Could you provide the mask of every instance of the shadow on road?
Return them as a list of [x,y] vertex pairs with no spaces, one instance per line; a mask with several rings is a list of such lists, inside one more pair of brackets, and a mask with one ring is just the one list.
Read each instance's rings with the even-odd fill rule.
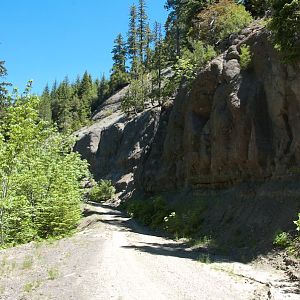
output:
[[[104,224],[108,224],[116,227],[118,231],[132,232],[142,236],[144,235],[163,238],[162,243],[149,243],[139,242],[135,244],[121,247],[125,249],[134,249],[138,251],[148,253],[154,255],[170,256],[199,261],[205,261],[208,256],[210,261],[228,261],[228,259],[212,253],[208,248],[202,247],[197,247],[196,249],[192,249],[190,243],[181,241],[174,241],[170,235],[163,231],[155,230],[137,223],[136,221],[132,219],[124,212],[117,210],[109,205],[89,203],[90,207],[84,211],[84,216],[99,215],[104,217],[99,221]],[[97,207],[103,207],[108,211],[102,212],[97,211]]]

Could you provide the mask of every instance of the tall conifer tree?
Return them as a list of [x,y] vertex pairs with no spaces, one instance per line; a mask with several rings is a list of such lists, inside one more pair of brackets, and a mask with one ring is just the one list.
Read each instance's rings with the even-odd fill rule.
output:
[[138,31],[137,29],[138,35],[138,51],[139,57],[141,62],[144,62],[145,56],[145,52],[147,44],[147,28],[148,18],[146,10],[146,4],[145,0],[139,0],[138,11]]
[[128,83],[128,75],[126,71],[126,55],[127,53],[125,44],[123,38],[121,34],[119,34],[115,40],[114,43],[115,43],[112,51],[113,57],[113,64],[111,76],[110,81],[110,88],[112,93],[121,88]]
[[130,17],[127,43],[128,51],[129,58],[131,59],[131,65],[136,60],[138,53],[137,31],[137,9],[136,5],[132,5],[130,9]]

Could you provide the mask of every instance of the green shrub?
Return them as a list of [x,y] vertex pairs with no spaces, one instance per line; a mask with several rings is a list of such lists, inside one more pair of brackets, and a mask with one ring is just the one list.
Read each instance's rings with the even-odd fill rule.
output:
[[164,228],[169,232],[176,235],[178,237],[191,237],[199,231],[201,227],[202,221],[202,215],[203,211],[200,207],[199,209],[185,211],[173,212],[166,217],[164,219],[165,224]]
[[112,199],[114,196],[116,191],[114,187],[111,182],[112,181],[106,180],[100,180],[98,184],[91,189],[89,196],[91,201],[98,202],[106,201]]
[[196,77],[199,70],[203,66],[215,57],[216,57],[217,53],[212,46],[208,45],[203,45],[205,44],[201,41],[191,43],[193,49],[192,51],[186,48],[182,52],[182,57],[178,58],[176,63],[174,64],[173,69],[174,75],[166,80],[166,83],[163,89],[163,94],[165,98],[172,96],[183,80],[189,84],[191,84]]
[[291,62],[299,58],[300,54],[300,34],[299,36],[300,28],[300,0],[273,0],[273,9],[274,13],[272,18],[269,24],[269,27],[272,32],[273,41],[276,49],[277,49],[282,53],[283,57],[286,62]]
[[239,31],[249,25],[253,20],[249,12],[246,11],[244,6],[237,4],[231,0],[220,0],[208,6],[198,14],[193,31],[194,38],[203,40],[207,44],[214,45],[225,38],[227,38],[231,34]]
[[250,65],[252,60],[252,56],[250,50],[250,46],[248,45],[242,45],[240,49],[241,53],[240,54],[240,64],[242,69],[244,70],[248,69],[249,65]]
[[82,197],[82,192],[79,181],[88,174],[87,163],[81,160],[79,154],[71,152],[74,142],[71,138],[58,133],[57,129],[40,119],[38,113],[39,99],[28,95],[21,98],[17,97],[10,106],[6,107],[3,113],[4,117],[0,121],[0,242],[1,246],[13,245],[28,242],[34,239],[53,237],[59,237],[70,233],[76,226],[81,216],[80,204]]
[[165,216],[170,215],[170,210],[167,205],[166,201],[160,196],[157,196],[147,200],[132,200],[126,205],[126,209],[128,213],[139,221],[143,224],[149,226],[154,229],[163,228],[164,220]]
[[185,208],[175,207],[173,205],[169,204],[160,196],[158,196],[145,200],[130,200],[125,206],[126,209],[130,216],[136,218],[140,222],[145,225],[155,229],[163,229],[175,236],[179,238],[184,237],[191,237],[199,231],[203,220],[202,215],[206,207],[202,202],[196,201],[194,207],[188,209],[187,211]]
[[289,234],[285,232],[279,232],[275,237],[273,243],[273,245],[280,247],[285,248],[291,245],[291,240]]

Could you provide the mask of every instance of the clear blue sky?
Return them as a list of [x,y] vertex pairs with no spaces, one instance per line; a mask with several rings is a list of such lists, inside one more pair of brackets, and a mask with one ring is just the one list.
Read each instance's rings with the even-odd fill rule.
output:
[[[82,75],[85,70],[90,72],[94,78],[101,77],[104,72],[108,76],[112,64],[111,57],[111,51],[114,39],[119,32],[126,34],[128,27],[129,6],[138,0],[7,0],[1,2],[0,60],[5,60],[9,75],[5,78],[22,91],[27,81],[33,78],[34,82],[33,92],[40,93],[47,82],[51,85],[56,78],[60,82],[67,74],[70,80],[74,80],[78,74]],[[147,0],[148,12],[151,23],[155,20],[164,24],[167,13],[164,9],[165,0]]]

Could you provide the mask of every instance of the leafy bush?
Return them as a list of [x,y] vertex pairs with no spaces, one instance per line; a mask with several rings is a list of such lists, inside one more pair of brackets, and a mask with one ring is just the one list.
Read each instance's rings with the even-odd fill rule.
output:
[[201,216],[203,212],[203,208],[197,208],[199,209],[185,211],[173,212],[166,217],[164,219],[165,224],[164,228],[169,232],[176,235],[178,237],[190,237],[192,236],[199,231],[201,226],[202,220]]
[[285,232],[281,232],[277,234],[274,239],[273,244],[276,246],[280,247],[285,248],[289,246],[290,246],[291,240],[289,234]]
[[144,200],[130,200],[126,205],[127,212],[143,224],[155,229],[163,229],[177,237],[191,237],[199,231],[202,223],[202,214],[206,206],[201,202],[195,202],[195,208],[188,210],[177,207],[177,208],[167,203],[161,196],[157,196],[150,199]]
[[211,5],[207,6],[207,8],[201,11],[197,16],[192,35],[197,39],[201,39],[203,41],[207,44],[214,45],[231,34],[239,31],[249,25],[253,19],[252,18],[249,12],[246,11],[244,6],[237,4],[231,0],[220,0]]
[[244,45],[242,45],[240,49],[241,53],[240,54],[240,64],[242,69],[245,70],[249,67],[250,63],[251,63],[252,57],[250,50],[250,46]]
[[172,96],[183,80],[185,80],[189,85],[195,79],[200,68],[202,67],[217,55],[217,54],[213,47],[209,45],[206,46],[201,40],[196,42],[192,43],[193,50],[191,51],[187,48],[183,50],[182,55],[177,61],[173,67],[174,75],[168,79],[164,89],[163,93],[165,97]]
[[63,236],[75,228],[81,216],[80,204],[82,196],[82,192],[79,180],[88,174],[87,162],[81,160],[79,154],[72,152],[74,141],[68,137],[58,133],[56,129],[40,119],[38,115],[39,101],[36,97],[26,96],[22,98],[18,97],[7,107],[0,122],[0,242],[2,246],[28,242],[34,239]]
[[161,196],[157,196],[150,199],[142,201],[143,200],[132,200],[127,204],[126,209],[128,213],[139,221],[143,224],[149,226],[154,229],[163,228],[164,220],[165,216],[169,215],[171,211],[168,207],[166,202]]
[[89,196],[91,201],[97,202],[106,201],[112,199],[115,194],[116,191],[111,182],[112,181],[106,180],[100,180],[100,182],[95,186],[91,189]]
[[273,7],[274,13],[272,18],[269,24],[269,28],[271,29],[274,43],[276,48],[282,53],[285,61],[289,62],[293,61],[298,58],[299,58],[300,54],[300,0],[273,0]]
[[193,43],[193,51],[186,49],[182,52],[182,57],[178,59],[177,63],[175,65],[175,76],[178,82],[184,78],[187,80],[191,80],[195,79],[198,70],[208,62],[216,56],[216,52],[212,46],[208,45],[204,45],[202,41],[198,41]]

